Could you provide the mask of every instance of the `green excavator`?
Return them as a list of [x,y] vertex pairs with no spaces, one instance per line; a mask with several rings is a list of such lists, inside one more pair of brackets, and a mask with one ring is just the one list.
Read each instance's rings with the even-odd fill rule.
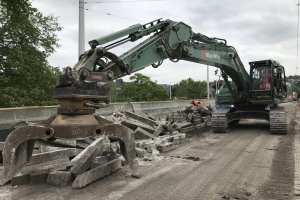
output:
[[[134,161],[135,156],[134,147],[134,139],[132,131],[123,125],[114,123],[95,114],[95,110],[108,106],[109,81],[128,75],[151,65],[155,68],[159,67],[166,58],[174,62],[183,60],[216,67],[221,69],[223,78],[228,87],[234,106],[234,108],[222,109],[212,114],[212,127],[215,132],[225,132],[230,125],[242,118],[262,118],[270,121],[270,129],[272,133],[286,133],[286,112],[278,105],[286,93],[286,89],[284,69],[279,63],[271,60],[265,60],[250,63],[250,76],[246,71],[234,47],[227,45],[226,39],[211,38],[199,33],[193,32],[191,27],[182,22],[159,19],[142,25],[137,24],[103,37],[90,41],[90,49],[83,54],[73,68],[67,67],[60,77],[57,85],[54,90],[54,96],[59,102],[57,114],[40,123],[28,123],[23,126],[14,129],[8,134],[2,150],[3,168],[0,180],[0,185],[4,184],[26,164],[30,159],[34,145],[34,141],[39,139],[50,140],[72,138],[84,138],[92,136],[106,135],[112,140],[120,140],[122,153],[131,167],[135,172]],[[144,41],[119,56],[109,51],[113,48],[128,42],[133,42],[148,36]],[[235,90],[230,87],[228,76],[237,85]]]

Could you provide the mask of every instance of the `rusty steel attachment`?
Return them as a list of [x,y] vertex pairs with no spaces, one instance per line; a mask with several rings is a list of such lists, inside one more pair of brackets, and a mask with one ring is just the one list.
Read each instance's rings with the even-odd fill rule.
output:
[[15,129],[7,136],[2,151],[3,169],[0,175],[0,185],[3,185],[9,181],[15,174],[19,172],[26,163],[30,160],[34,146],[34,141],[38,139],[50,140],[61,139],[84,139],[84,138],[101,136],[105,135],[112,141],[119,140],[122,155],[123,155],[132,171],[133,175],[136,173],[135,158],[135,142],[133,134],[131,130],[125,126],[120,124],[116,124],[97,115],[63,115],[57,114],[38,124],[30,123]]

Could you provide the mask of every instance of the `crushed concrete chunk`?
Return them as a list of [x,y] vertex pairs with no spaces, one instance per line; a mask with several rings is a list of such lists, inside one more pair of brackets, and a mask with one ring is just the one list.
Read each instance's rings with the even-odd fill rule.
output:
[[143,149],[136,147],[138,148],[135,148],[136,153],[138,158],[142,158],[145,157],[146,152],[147,151]]
[[158,136],[165,130],[163,125],[160,124],[159,126],[155,128],[155,130],[153,134],[154,136]]

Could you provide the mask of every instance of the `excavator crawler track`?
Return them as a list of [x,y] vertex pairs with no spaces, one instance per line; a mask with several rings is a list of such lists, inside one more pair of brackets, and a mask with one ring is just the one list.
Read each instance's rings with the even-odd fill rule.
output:
[[275,107],[277,108],[272,108],[270,111],[269,118],[270,128],[270,132],[273,134],[287,134],[287,114],[283,107]]
[[211,119],[213,132],[218,133],[226,133],[226,130],[228,126],[228,119],[227,115],[229,111],[228,109],[219,109],[221,110],[217,110],[212,114],[212,118]]

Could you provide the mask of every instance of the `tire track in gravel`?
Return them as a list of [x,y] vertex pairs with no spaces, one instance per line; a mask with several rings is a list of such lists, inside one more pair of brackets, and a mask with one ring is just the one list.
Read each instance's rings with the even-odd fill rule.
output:
[[288,112],[289,123],[288,130],[288,134],[282,137],[282,140],[274,157],[272,164],[272,171],[270,179],[263,185],[259,192],[259,199],[276,199],[287,200],[294,199],[294,171],[295,171],[294,147],[295,131],[293,123],[291,123],[295,117],[292,111],[294,109],[300,109],[294,107],[295,103],[289,103],[291,104],[286,104],[285,108]]
[[[179,181],[183,179],[183,178],[192,174],[195,169],[199,167],[199,162],[196,162],[187,160],[177,159],[167,161],[166,165],[170,165],[178,163],[182,163],[182,166],[178,166],[171,171],[167,174],[164,174],[159,177],[159,180],[155,179],[151,179],[146,183],[137,188],[129,193],[128,193],[121,199],[140,199],[139,195],[136,195],[140,190],[143,191],[143,199],[150,199],[148,200],[160,198],[165,199],[166,194],[172,192],[171,188]],[[219,152],[225,146],[231,146],[235,141],[228,137],[222,141],[222,145],[214,145],[209,148],[209,152],[204,162],[211,162],[211,159],[209,159],[213,154],[215,152]],[[188,149],[196,144],[194,140],[192,143],[187,146],[183,146],[182,149],[178,149],[172,152],[172,154],[177,151],[184,152],[188,152]],[[142,190],[139,188],[143,188]]]
[[[248,135],[243,133],[234,133],[238,131],[234,131],[225,136],[224,140],[212,148],[207,150],[208,151],[213,153],[210,158],[202,162],[193,162],[188,166],[184,165],[174,168],[174,170],[156,180],[152,180],[152,184],[147,183],[146,190],[143,186],[143,199],[157,199],[160,194],[160,199],[198,199],[202,194],[206,195],[204,191],[209,187],[221,179],[226,180],[230,179],[232,175],[231,171],[238,169],[240,165],[244,162],[244,158],[248,153],[243,151],[252,144],[256,137],[260,137],[260,134],[252,134]],[[131,191],[133,192],[126,195],[121,199],[136,199],[135,191]],[[261,141],[260,145],[264,145]],[[226,155],[226,150],[229,153]],[[139,188],[135,189],[139,191]]]

